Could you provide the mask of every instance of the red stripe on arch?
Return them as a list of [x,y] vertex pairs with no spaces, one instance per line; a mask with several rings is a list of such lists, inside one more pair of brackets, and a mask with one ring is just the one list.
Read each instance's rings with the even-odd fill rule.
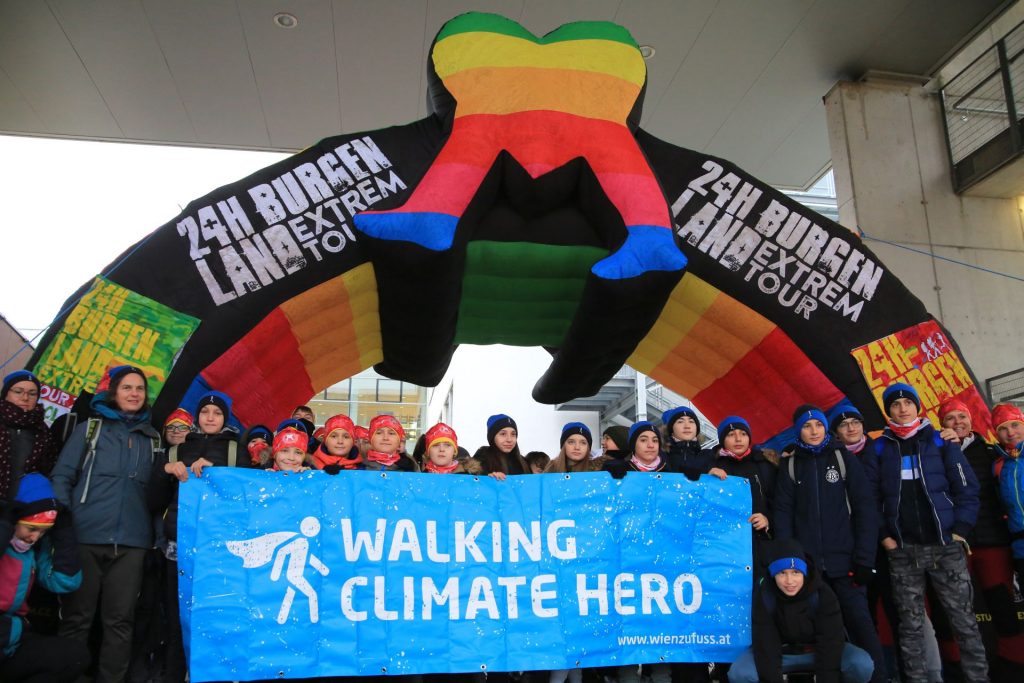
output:
[[754,442],[762,442],[792,426],[792,408],[803,403],[809,403],[828,408],[841,400],[843,395],[780,328],[776,328],[719,379],[691,399],[712,419],[719,420],[728,415],[741,415],[749,421],[754,432]]
[[272,428],[282,419],[288,417],[295,406],[305,402],[314,392],[305,369],[306,361],[302,355],[288,319],[280,309],[275,309],[254,328],[202,372],[203,376],[211,386],[230,395],[233,399],[233,411],[244,425],[266,424]]

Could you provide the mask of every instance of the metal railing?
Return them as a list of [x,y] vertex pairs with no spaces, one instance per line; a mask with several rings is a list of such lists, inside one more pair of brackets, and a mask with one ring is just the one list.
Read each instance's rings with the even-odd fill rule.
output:
[[948,82],[941,90],[948,151],[952,168],[955,191],[962,192],[1024,153],[1024,140],[1020,116],[1024,111],[1024,96],[1020,93],[1024,81],[1024,22],[1015,28]]
[[1001,402],[1011,402],[1019,404],[1024,403],[1024,368],[992,377],[986,380],[986,393],[993,404]]
[[[716,434],[718,428],[704,417],[691,401],[673,392],[654,380],[648,378],[647,391],[648,406],[654,407],[660,412],[679,406],[687,406],[693,408],[700,418],[700,433],[717,442]],[[665,396],[667,391],[671,396]]]

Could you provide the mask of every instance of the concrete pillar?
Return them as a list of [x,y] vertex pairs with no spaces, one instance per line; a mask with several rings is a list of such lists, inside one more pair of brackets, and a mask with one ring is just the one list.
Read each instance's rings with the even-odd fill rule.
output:
[[[841,224],[867,234],[865,242],[951,332],[983,387],[985,378],[1024,367],[1024,282],[937,259],[943,257],[1024,278],[1024,198],[998,199],[959,196],[953,192],[939,96],[913,83],[872,81],[859,83],[839,82],[825,97],[825,103]],[[872,236],[926,253],[919,253],[871,240]]]

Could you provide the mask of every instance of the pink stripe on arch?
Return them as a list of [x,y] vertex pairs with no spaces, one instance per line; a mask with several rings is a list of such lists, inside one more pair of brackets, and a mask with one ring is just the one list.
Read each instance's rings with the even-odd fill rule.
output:
[[395,209],[404,213],[441,213],[460,217],[477,191],[490,167],[458,163],[435,163],[428,171],[404,205]]

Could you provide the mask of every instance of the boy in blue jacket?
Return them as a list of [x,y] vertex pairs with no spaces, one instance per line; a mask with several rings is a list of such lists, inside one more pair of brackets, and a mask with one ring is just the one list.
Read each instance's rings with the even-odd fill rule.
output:
[[777,539],[797,539],[820,570],[823,581],[833,590],[841,606],[843,621],[851,641],[870,655],[874,664],[873,682],[880,683],[886,680],[886,669],[883,651],[868,606],[866,586],[873,580],[878,535],[878,521],[872,490],[859,459],[829,435],[828,421],[823,411],[815,406],[803,405],[794,413],[794,426],[798,438],[795,453],[780,464],[774,502],[775,534]]
[[925,683],[927,679],[924,652],[925,591],[926,579],[931,581],[946,611],[960,649],[963,678],[967,681],[988,681],[988,666],[973,607],[972,590],[965,557],[969,551],[965,538],[975,524],[979,506],[979,483],[957,443],[945,441],[927,419],[919,416],[921,405],[917,392],[908,385],[896,382],[883,392],[883,402],[888,418],[888,426],[875,444],[876,457],[865,456],[863,462],[881,511],[880,537],[889,561],[893,591],[900,618],[900,647],[907,680],[911,683]]

